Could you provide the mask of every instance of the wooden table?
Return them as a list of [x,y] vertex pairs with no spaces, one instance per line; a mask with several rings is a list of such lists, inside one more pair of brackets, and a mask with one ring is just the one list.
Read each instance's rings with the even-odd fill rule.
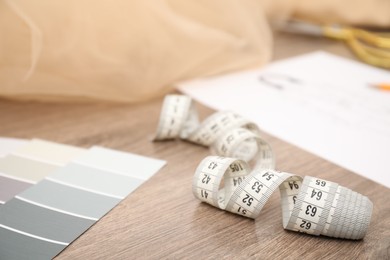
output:
[[[270,142],[277,156],[277,168],[298,174],[316,176],[333,181],[368,196],[374,204],[372,220],[366,237],[361,241],[353,241],[311,236],[284,230],[282,226],[282,218],[279,194],[273,196],[256,221],[225,212],[203,203],[194,198],[191,191],[191,181],[197,164],[209,153],[208,149],[179,140],[167,142],[151,142],[159,116],[162,97],[152,101],[135,105],[101,104],[48,104],[33,102],[17,102],[0,99],[0,136],[27,138],[40,138],[85,147],[99,145],[167,160],[168,164],[152,178],[134,192],[61,253],[57,259],[217,259],[221,258],[292,259],[300,258],[317,259],[385,259],[390,257],[390,190],[296,147],[265,133],[263,137]],[[344,56],[351,57],[347,49],[340,43],[323,39],[284,34],[276,34],[275,60],[320,49]],[[214,111],[197,104],[202,119]]]

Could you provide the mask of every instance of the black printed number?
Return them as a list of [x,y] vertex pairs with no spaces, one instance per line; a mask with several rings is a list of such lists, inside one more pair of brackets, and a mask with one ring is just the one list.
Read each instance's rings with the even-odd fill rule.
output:
[[316,181],[316,185],[318,185],[322,187],[325,187],[326,185],[326,181],[322,181],[317,179]]
[[237,163],[233,163],[229,166],[232,171],[233,172],[239,171],[244,169],[243,168],[241,164]]
[[262,184],[257,181],[253,184],[252,189],[253,190],[257,193],[259,193],[263,187],[263,184]]
[[240,185],[242,181],[244,178],[242,177],[236,177],[238,178],[233,178],[233,185],[235,186]]
[[267,182],[268,181],[272,179],[273,176],[274,178],[274,174],[272,173],[267,173],[269,172],[265,173],[262,175],[262,177],[266,177]]
[[320,200],[322,196],[322,191],[316,191],[314,188],[312,191],[311,198],[315,197],[316,200]]
[[311,222],[304,220],[302,220],[302,223],[300,225],[301,228],[304,228],[308,230],[308,228],[309,230],[311,226]]
[[241,214],[246,215],[247,211],[248,210],[246,210],[241,207],[239,207],[237,211],[239,213],[243,213]]
[[316,215],[317,209],[315,206],[309,205],[308,205],[305,212],[306,215],[309,215],[313,217]]
[[202,197],[207,199],[208,195],[208,192],[205,190],[201,190],[201,195]]
[[296,181],[293,181],[288,183],[291,190],[293,190],[295,187],[295,189],[299,189],[299,186]]
[[211,179],[210,176],[209,176],[206,174],[204,174],[204,176],[202,180],[202,183],[207,184],[208,184]]
[[251,206],[252,202],[253,202],[253,198],[251,197],[247,194],[246,194],[245,198],[243,198],[242,202],[246,203],[246,205]]
[[209,166],[207,167],[210,169],[214,169],[218,166],[217,163],[213,162],[210,162]]

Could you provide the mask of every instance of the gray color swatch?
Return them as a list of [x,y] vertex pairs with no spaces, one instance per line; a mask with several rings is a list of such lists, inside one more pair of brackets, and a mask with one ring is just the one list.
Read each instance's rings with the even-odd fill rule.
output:
[[99,219],[120,202],[120,199],[105,196],[74,188],[47,180],[44,180],[17,196],[40,204],[41,204],[71,213],[81,215],[87,217]]
[[6,202],[12,198],[16,195],[30,187],[31,185],[30,183],[24,182],[9,178],[1,176],[0,177],[0,201]]
[[72,185],[85,188],[89,190],[103,193],[109,195],[121,198],[125,197],[144,182],[144,180],[139,179],[105,171],[84,166],[72,163],[56,171],[54,174],[50,175],[50,180],[55,180],[63,182]]
[[67,246],[44,241],[23,235],[0,227],[0,259],[9,260],[21,260],[25,259],[34,260],[42,260],[51,259],[64,249]]
[[0,211],[0,224],[37,236],[52,240],[68,243],[72,242],[77,237],[83,233],[88,228],[95,223],[95,221],[69,215],[44,208],[22,201],[16,198],[15,198],[4,204]]

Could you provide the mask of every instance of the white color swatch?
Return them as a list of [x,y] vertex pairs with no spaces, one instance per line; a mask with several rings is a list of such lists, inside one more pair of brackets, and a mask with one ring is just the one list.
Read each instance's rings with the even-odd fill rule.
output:
[[28,142],[27,140],[15,138],[5,137],[0,137],[0,158],[5,156],[10,153],[13,152]]

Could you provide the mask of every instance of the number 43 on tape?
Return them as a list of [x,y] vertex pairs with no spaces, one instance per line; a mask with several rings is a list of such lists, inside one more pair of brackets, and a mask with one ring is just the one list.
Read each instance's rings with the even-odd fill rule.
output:
[[[361,239],[365,236],[371,219],[373,204],[367,197],[335,183],[310,176],[303,177],[289,173],[274,170],[274,158],[271,147],[260,136],[258,127],[248,120],[231,112],[219,112],[212,115],[200,124],[192,99],[182,95],[167,95],[164,101],[156,136],[154,141],[181,138],[205,146],[210,146],[212,152],[220,156],[211,156],[204,158],[197,168],[194,176],[192,188],[194,196],[202,201],[224,210],[254,219],[259,216],[261,210],[272,194],[279,188],[281,196],[283,223],[285,229],[316,235],[324,235],[332,237],[350,239]],[[247,162],[252,163],[255,170],[251,170]]]

